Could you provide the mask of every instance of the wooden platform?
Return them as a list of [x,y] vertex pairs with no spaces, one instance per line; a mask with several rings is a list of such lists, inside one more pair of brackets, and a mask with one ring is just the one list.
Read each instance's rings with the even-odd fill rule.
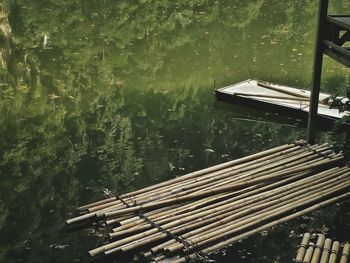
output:
[[[223,101],[246,106],[272,112],[277,112],[286,115],[303,119],[307,119],[308,116],[310,91],[270,83],[260,82],[256,80],[247,80],[215,90],[216,99]],[[347,111],[340,113],[338,109],[330,109],[328,105],[325,105],[322,101],[330,96],[330,94],[320,93],[320,102],[318,112],[318,120],[329,124],[333,124],[335,120],[338,120],[345,116],[350,114],[350,112]]]

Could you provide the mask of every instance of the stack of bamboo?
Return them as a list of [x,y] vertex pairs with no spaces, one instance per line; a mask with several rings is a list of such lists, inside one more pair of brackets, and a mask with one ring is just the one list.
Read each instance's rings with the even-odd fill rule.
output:
[[184,262],[198,258],[203,259],[209,254],[266,229],[349,197],[350,193],[346,191],[350,185],[350,169],[339,165],[343,160],[342,154],[333,153],[331,145],[306,145],[303,141],[278,147],[172,179],[131,193],[113,197],[78,208],[78,216],[66,221],[68,225],[83,222],[98,222],[105,227],[111,227],[110,240],[104,245],[88,252],[91,256],[108,255],[129,252],[156,262]]
[[304,263],[348,263],[349,256],[350,250],[350,243],[347,242],[341,245],[340,241],[333,241],[329,238],[326,239],[323,234],[318,234],[316,244],[310,240],[312,235],[309,233],[305,233],[297,253],[295,260],[295,262]]

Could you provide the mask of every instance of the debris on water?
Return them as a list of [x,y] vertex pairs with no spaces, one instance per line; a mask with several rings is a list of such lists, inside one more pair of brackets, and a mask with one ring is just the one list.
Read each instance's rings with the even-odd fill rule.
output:
[[280,257],[278,256],[272,261],[275,263],[279,263],[280,261]]
[[54,94],[50,94],[49,97],[51,100],[56,100],[61,98],[61,96]]
[[52,244],[48,247],[50,248],[61,249],[63,249],[70,246],[71,245],[66,244],[66,245]]
[[214,153],[215,151],[213,149],[207,148],[203,150],[205,151],[203,152],[210,153]]
[[169,162],[169,167],[171,171],[175,169],[176,167],[172,164],[174,163]]
[[289,237],[292,238],[294,238],[298,236],[296,235],[294,230],[291,230],[289,234]]
[[305,220],[309,220],[313,219],[313,217],[306,215],[304,215],[300,218],[303,218]]
[[303,229],[307,229],[308,227],[308,225],[306,224],[301,224],[301,228]]
[[106,189],[103,190],[103,193],[105,197],[110,197],[114,196],[112,192],[111,190],[110,192],[110,190],[106,188]]
[[266,230],[262,231],[259,233],[263,236],[267,236],[268,235],[268,231]]
[[48,42],[49,36],[46,34],[44,34],[43,39],[43,48],[46,48],[48,44]]
[[262,134],[258,133],[254,135],[259,138],[263,138]]

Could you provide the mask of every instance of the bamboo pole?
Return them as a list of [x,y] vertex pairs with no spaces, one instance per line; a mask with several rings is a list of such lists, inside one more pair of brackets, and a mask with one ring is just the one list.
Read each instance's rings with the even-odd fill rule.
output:
[[310,263],[312,256],[314,252],[314,250],[315,244],[312,242],[311,241],[308,245],[308,247],[305,254],[304,258],[302,262],[305,263]]
[[[269,208],[271,210],[275,207],[271,207],[273,203],[275,204],[281,202],[278,200],[274,202],[264,203],[263,201],[254,205],[248,206],[250,207],[245,207],[238,211],[233,213],[226,213],[214,218],[210,218],[209,220],[204,220],[199,224],[195,226],[197,229],[189,232],[190,228],[183,229],[183,231],[188,233],[182,235],[183,238],[187,238],[195,234],[203,232],[206,230],[210,230],[214,227],[219,226],[227,222],[230,222],[235,219],[243,219],[247,217],[241,217],[247,214],[248,218],[250,214],[254,212],[258,212],[258,215],[266,211],[260,211],[264,208],[270,207]],[[151,252],[154,254],[158,253],[161,250],[168,245],[178,242],[174,239],[168,241],[151,249]],[[212,222],[215,223],[208,224]],[[199,226],[203,227],[197,228]]]
[[[263,171],[265,172],[250,173],[246,175],[249,178],[245,178],[251,180],[256,179],[265,175],[271,175],[271,174],[282,170],[286,170],[291,167],[296,168],[302,167],[306,165],[314,163],[317,161],[320,161],[324,158],[317,158],[317,156],[303,156],[302,155],[303,159],[295,160],[289,159],[285,160],[286,163],[280,166],[276,166],[274,169]],[[229,179],[224,181],[216,183],[215,185],[211,187],[207,187],[197,192],[204,192],[213,188],[214,187],[218,187],[223,186],[237,182],[245,182],[248,180],[235,180]]]
[[245,182],[215,188],[209,191],[191,194],[177,198],[169,198],[169,199],[156,202],[153,202],[116,211],[104,213],[105,218],[108,218],[112,216],[121,215],[137,212],[143,210],[145,210],[157,208],[178,203],[212,195],[226,192],[239,189],[259,183],[269,181],[275,179],[284,177],[293,173],[302,172],[302,171],[315,169],[321,166],[335,164],[344,158],[340,155],[329,160],[323,160],[313,164],[302,166],[304,167],[293,168],[278,172]]
[[89,213],[101,210],[105,208],[111,207],[112,206],[117,207],[118,204],[120,208],[125,207],[125,206],[120,200],[116,200],[111,202],[110,202],[91,207],[86,209],[87,212]]
[[[228,178],[227,180],[215,182],[215,184],[211,186],[206,185],[206,188],[200,190],[199,192],[207,191],[208,189],[212,189],[212,187],[218,187],[222,186],[236,182],[242,182],[250,180],[255,179],[264,175],[268,175],[272,173],[280,171],[282,169],[287,169],[293,167],[295,168],[306,165],[310,161],[314,160],[318,156],[311,152],[305,153],[288,158],[284,158],[284,159],[278,162],[273,163],[267,166],[264,166],[235,178]],[[321,148],[327,151],[328,147]]]
[[[182,189],[187,185],[191,186],[193,182],[194,183],[207,179],[213,180],[213,178],[217,179],[225,177],[231,177],[235,175],[241,174],[248,171],[272,162],[276,158],[277,160],[284,157],[288,157],[294,154],[298,154],[307,151],[299,146],[297,146],[278,152],[274,153],[270,155],[259,158],[246,163],[244,163],[231,167],[211,173],[189,180],[182,182],[174,185],[176,186],[180,186],[180,190],[177,190],[177,192],[183,191]],[[160,200],[169,195],[169,190],[172,190],[172,192],[176,193],[176,189],[173,189],[174,184],[166,187],[164,187],[162,191],[158,189],[150,193],[145,193],[138,196],[134,196],[133,199],[138,201],[140,204],[151,201],[156,199]],[[232,178],[236,180],[240,178]],[[154,197],[154,192],[156,194]],[[163,193],[160,197],[159,195]]]
[[[322,178],[318,178],[314,176],[310,178],[305,178],[309,180],[302,180],[282,188],[278,188],[268,192],[268,194],[264,193],[257,196],[253,196],[253,198],[242,199],[239,195],[238,200],[235,198],[216,203],[211,206],[204,207],[204,209],[195,210],[196,213],[204,211],[205,209],[216,208],[216,210],[205,211],[206,213],[211,213],[213,216],[214,211],[218,211],[215,213],[222,213],[226,208],[230,209],[227,211],[241,207],[245,207],[251,203],[256,204],[258,200],[266,202],[279,198],[290,193],[292,194],[284,197],[296,196],[300,194],[300,193],[304,193],[312,190],[312,188],[306,188],[316,182],[325,180],[330,177],[334,177],[342,173],[343,169],[339,169],[338,173],[331,174]],[[182,217],[184,219],[186,215],[191,215],[187,213],[188,214],[182,214],[177,217],[172,217],[169,221],[173,221],[177,219]],[[335,180],[341,179],[343,177],[339,177],[325,183],[319,185],[318,187],[323,186],[326,184],[328,185]],[[111,234],[111,237],[119,236],[119,232],[115,234]],[[327,172],[331,172],[335,169],[331,169],[321,174],[327,174]],[[143,230],[147,228],[145,224],[140,230]],[[167,221],[157,221],[158,224],[162,224],[162,223]],[[312,182],[305,183],[310,180]],[[235,200],[235,204],[231,202]],[[148,225],[149,229],[152,226]],[[134,228],[129,231],[134,231]],[[277,194],[277,196],[273,195]]]
[[[143,243],[134,242],[133,244],[125,246],[120,249],[123,251],[127,251],[131,249],[133,249],[142,245],[144,245],[148,242],[141,242]],[[232,221],[233,218],[231,217],[232,218],[227,218],[226,222],[230,222],[230,224],[234,223]],[[277,199],[275,203],[281,203],[282,205],[282,201],[285,199]],[[119,251],[119,249],[117,249],[115,250],[109,251],[108,254],[113,253],[111,252]],[[212,232],[213,229],[213,225],[210,226]],[[260,207],[255,207],[259,210],[262,208]],[[266,211],[272,210],[273,207],[269,207],[271,208]],[[272,203],[268,204],[264,204],[268,206],[272,204]],[[300,198],[298,197],[293,200],[297,200]],[[235,214],[235,215],[237,219],[238,214]],[[309,193],[309,194],[313,192],[308,191]],[[309,195],[305,195],[306,197]],[[347,177],[347,176],[348,175],[344,176]],[[279,204],[277,206],[278,208]],[[185,237],[185,235],[182,236]],[[136,243],[138,243],[138,244],[134,244]],[[152,241],[154,240],[153,238]],[[242,220],[241,218],[240,220]],[[219,223],[221,223],[220,221]],[[203,234],[202,232],[201,234]],[[187,236],[186,237],[187,239]]]
[[[237,173],[237,171],[234,171],[234,173],[230,173],[226,174],[226,178],[228,176],[232,176],[231,177]],[[242,171],[241,168],[238,172],[239,173],[243,172]],[[235,180],[239,179],[241,178],[232,178]],[[301,149],[299,150],[304,150],[305,152],[305,149]],[[247,166],[250,168],[251,166],[252,165]],[[287,151],[291,150],[289,149],[287,150],[285,151]],[[271,162],[273,161],[269,160],[267,160]],[[211,176],[210,179],[212,179]],[[261,167],[261,164],[260,165]]]
[[296,144],[287,144],[280,146],[270,149],[254,154],[241,158],[221,164],[210,167],[194,172],[173,179],[154,185],[138,190],[122,195],[120,197],[125,198],[156,189],[162,186],[166,186],[176,181],[177,182],[192,178],[215,171],[229,167],[256,159],[260,158],[267,155],[283,150],[293,147]]
[[[148,216],[147,212],[145,215],[150,219],[154,220],[158,220],[164,218],[169,218],[169,216],[171,216],[179,214],[184,211],[191,211],[191,209],[193,209],[204,206],[204,205],[209,203],[209,204],[215,201],[218,201],[223,200],[230,197],[231,196],[236,194],[236,192],[232,192],[234,193],[229,193],[221,195],[216,195],[212,197],[209,197],[195,201],[179,207],[172,209],[166,209],[160,213],[156,213],[156,214],[149,216]],[[132,227],[140,225],[140,223],[145,223],[144,219],[143,219],[138,216],[120,222],[121,226],[113,229],[114,233],[116,231],[128,229]]]
[[[270,202],[262,203],[256,206],[252,206],[248,209],[244,209],[240,212],[234,213],[221,219],[216,219],[213,224],[208,225],[204,223],[202,228],[194,230],[182,235],[182,237],[188,239],[189,236],[193,236],[194,233],[202,235],[206,234],[210,235],[211,232],[225,226],[237,223],[241,221],[248,220],[253,216],[258,217],[266,215],[271,211],[278,208],[282,205],[288,204],[288,201],[280,199]],[[120,250],[124,252],[134,249],[147,244],[156,239],[150,240],[143,240],[142,243],[137,241],[126,245],[121,247]],[[181,243],[179,243],[175,245],[177,251],[179,249],[184,245]],[[295,198],[294,197],[294,201],[299,199],[299,197]],[[111,250],[108,254],[112,254]],[[174,251],[168,251],[168,255],[169,253]],[[202,231],[206,229],[208,231]],[[171,250],[171,248],[168,249]]]
[[329,238],[328,237],[325,241],[323,249],[321,258],[320,263],[328,263],[329,258],[330,254],[330,252],[332,244],[332,240]]
[[[201,225],[205,225],[200,228],[181,235],[183,238],[187,238],[189,233],[194,234],[192,233],[199,232],[204,233],[203,230],[204,229],[208,230],[209,228],[218,227],[228,222],[233,223],[235,222],[234,219],[241,220],[248,219],[251,215],[251,213],[256,212],[253,214],[260,215],[266,213],[266,211],[271,211],[276,208],[280,206],[279,200],[274,201],[276,202],[263,203],[256,206],[251,206],[247,209],[242,209],[236,212],[232,213],[221,214],[214,218],[210,215],[207,215],[207,217],[201,218],[198,220],[203,221],[195,226]],[[145,238],[125,245],[119,249],[124,252],[129,251],[152,242],[159,239],[161,237],[155,237],[156,239],[152,235],[152,239]],[[179,229],[182,233],[183,230],[187,231],[193,228],[193,224]],[[212,224],[208,225],[206,224],[211,222],[213,222]],[[108,254],[112,254],[111,250]],[[275,204],[272,206],[270,205]]]
[[295,259],[295,262],[299,263],[302,262],[303,259],[305,254],[307,245],[309,244],[309,242],[311,235],[310,233],[305,233],[303,237],[302,241],[298,250],[297,255]]
[[261,82],[257,82],[257,85],[268,89],[272,90],[289,95],[302,98],[306,98],[310,99],[310,96],[309,96],[305,94],[300,93],[288,90],[275,86],[274,86],[270,84]]
[[[179,204],[177,204],[172,206],[167,207],[163,207],[155,210],[150,211],[146,213],[145,212],[145,216],[149,217],[149,218],[155,215],[160,214],[164,212],[171,211],[180,207],[182,206]],[[141,220],[142,219],[138,216],[135,216],[131,217],[123,219],[118,218],[110,220],[106,220],[106,225],[109,225],[116,224],[119,226],[121,226],[123,222],[139,220]]]
[[[278,198],[277,203],[282,203],[280,202],[289,198],[289,196],[286,197],[281,199],[279,199]],[[303,189],[303,192],[308,192],[309,194],[311,189]],[[293,192],[294,196],[298,195],[298,193],[294,193]],[[329,187],[330,186],[332,185],[328,183],[330,182],[327,182]],[[338,180],[340,177],[339,178],[335,178],[334,180]],[[264,200],[267,201],[267,199]],[[271,204],[266,204],[269,205]]]
[[[212,171],[216,171],[224,167],[228,167],[235,164],[241,164],[246,161],[253,160],[253,161],[259,158],[266,157],[266,155],[271,154],[291,148],[294,150],[297,148],[301,148],[300,146],[294,147],[291,145],[284,145],[259,153],[255,154],[232,161],[219,165],[205,169],[201,170],[204,174]],[[66,223],[67,224],[77,223],[84,220],[91,219],[95,217],[99,217],[102,215],[100,210],[98,214],[93,212],[67,220]],[[102,205],[106,202],[110,201],[114,201],[117,197],[112,197],[106,201],[104,200],[80,207],[80,211],[81,210],[93,207],[97,205]],[[183,177],[176,178],[176,181],[184,181],[181,179],[186,179],[186,177],[190,178],[199,176],[202,173],[199,171],[197,172],[188,174],[187,176],[181,176]],[[120,208],[119,206],[111,206],[106,208],[108,209],[107,211],[115,209]],[[121,195],[122,198],[130,198],[126,195]],[[145,189],[142,189],[140,191],[144,193]],[[166,185],[170,185],[167,182]],[[152,186],[152,188],[156,186]],[[133,201],[135,200],[131,198]],[[106,211],[106,210],[102,210],[102,211]]]
[[304,101],[308,102],[310,101],[309,98],[299,97],[288,97],[282,96],[270,95],[259,93],[248,93],[240,92],[236,92],[232,95],[240,96],[257,97],[277,99],[287,100]]
[[323,246],[325,241],[325,236],[322,234],[318,234],[318,238],[316,244],[313,256],[312,257],[311,263],[319,263]]
[[334,241],[332,247],[331,254],[329,259],[329,263],[336,263],[340,247],[340,243],[338,241]]
[[[215,229],[206,234],[201,233],[201,235],[196,237],[192,237],[188,240],[199,245],[204,245],[230,235],[237,232],[261,223],[269,219],[279,215],[287,212],[291,210],[308,204],[308,203],[317,201],[329,195],[348,186],[344,185],[341,187],[333,187],[328,190],[325,190],[320,193],[314,194],[309,197],[308,196],[301,198],[299,203],[293,204],[287,204],[281,207],[272,213],[267,213],[263,216],[261,215],[250,218],[246,220],[241,220],[235,224],[230,223],[225,227],[220,227],[219,229]],[[181,244],[177,244],[170,248],[165,249],[170,254],[184,246]]]
[[[160,184],[158,188],[153,186],[126,194],[124,200],[131,203],[129,207],[116,197],[80,207],[78,211],[85,214],[66,221],[72,223],[88,219],[106,219],[106,225],[113,224],[119,225],[110,236],[127,237],[114,241],[89,251],[90,256],[102,254],[108,255],[118,252],[124,252],[150,245],[157,241],[159,245],[152,247],[150,251],[143,254],[146,258],[154,254],[158,260],[179,261],[186,259],[176,255],[170,259],[159,253],[165,251],[169,254],[184,248],[184,244],[177,239],[169,238],[169,232],[175,235],[180,235],[191,243],[196,243],[195,247],[186,247],[184,251],[191,254],[186,258],[190,259],[196,254],[191,252],[202,248],[205,252],[216,247],[213,242],[223,245],[227,241],[222,241],[223,237],[229,240],[251,233],[252,226],[257,229],[275,222],[280,222],[301,212],[307,212],[314,208],[326,205],[335,198],[343,198],[344,195],[339,195],[322,202],[317,206],[313,203],[335,195],[350,186],[349,169],[336,167],[319,172],[326,167],[334,166],[342,160],[343,156],[332,152],[329,145],[316,145],[305,147],[295,144],[267,150],[264,154],[257,154],[229,162],[219,167],[210,167],[197,172],[188,174],[182,179],[176,178]],[[149,219],[167,231],[160,230],[149,223]],[[309,250],[308,257],[304,261],[309,262],[315,258]],[[137,214],[142,211],[147,217],[147,221]],[[289,215],[295,209],[303,209],[296,213]],[[316,244],[315,253],[321,249]],[[160,244],[161,239],[167,241]]]
[[[76,219],[67,220],[67,224],[82,220],[89,218],[92,218],[98,214],[98,215],[101,215],[101,213],[97,213],[97,214],[91,213],[93,214],[87,215],[80,217],[74,218]],[[112,208],[107,210],[111,210],[119,208],[120,207],[113,206],[109,208]]]
[[350,251],[350,243],[345,243],[343,247],[342,253],[341,256],[340,263],[348,263],[348,259]]
[[[293,214],[284,217],[273,221],[261,226],[254,229],[228,239],[219,243],[206,248],[201,251],[207,254],[219,250],[240,240],[249,237],[269,228],[283,223],[294,219],[300,216],[307,214],[344,199],[350,197],[350,193],[349,192],[336,196],[327,200],[311,206]],[[195,258],[195,254],[191,254],[191,255],[183,257],[173,262],[174,263],[183,263],[187,261],[185,260],[190,260]]]
[[[93,212],[81,215],[74,218],[69,219],[66,221],[66,225],[70,225],[75,223],[79,223],[83,221],[90,220],[91,220],[97,217],[102,217],[97,214],[103,215],[105,212],[112,211],[115,209],[119,209],[121,208],[119,204],[116,204],[118,205],[108,207],[95,212]],[[125,210],[125,207],[124,208]]]
[[[283,184],[301,177],[305,175],[306,174],[297,174],[297,175],[275,183],[271,184],[267,186],[261,187],[261,189],[257,189],[247,193],[231,198],[227,200],[224,200],[218,203],[214,203],[212,207],[218,206],[221,204],[226,204],[230,203],[230,204],[229,208],[231,206],[233,201],[238,201],[234,204],[239,205],[237,204],[241,204],[243,205],[240,205],[245,207],[249,204],[245,201],[252,199],[254,200],[250,202],[257,202],[259,196],[261,196],[260,192],[272,189]],[[295,191],[297,186],[297,184],[301,184],[307,181],[305,180],[301,180],[303,181],[293,183],[292,185],[288,186],[288,189],[292,189],[289,191]],[[282,189],[283,188],[279,189],[276,189],[272,190],[267,194],[272,195],[276,193],[281,193]],[[313,177],[308,178],[308,181],[314,180],[318,178],[315,176],[311,176]],[[260,199],[266,201],[267,197],[265,193]],[[134,226],[135,225],[137,226],[139,224],[129,224],[129,226],[123,225],[130,229],[130,227]],[[126,228],[119,227],[115,229],[112,229],[117,231],[121,229],[125,229]],[[174,217],[168,217],[168,220],[172,220],[171,221],[175,219]],[[209,209],[211,207],[206,205],[205,209]],[[195,210],[195,212],[202,211],[200,210]],[[119,235],[117,234],[112,236],[115,237]],[[184,216],[184,213],[179,215]],[[334,171],[334,169],[333,169],[329,171]],[[223,209],[224,207],[220,208]],[[155,222],[159,223],[158,221]]]
[[[205,224],[205,226],[200,229],[195,230],[188,233],[181,236],[186,239],[193,234],[197,233],[204,234],[203,229],[208,230],[209,230],[209,233],[215,229],[215,227],[219,226],[227,222],[232,225],[234,222],[233,220],[243,215],[242,213],[234,213],[231,217],[227,217],[226,219],[222,221],[218,221],[218,219],[213,220],[218,222],[209,225]],[[271,203],[263,203],[263,204],[259,206],[253,207],[253,211],[252,209],[245,211],[243,211],[243,213],[248,214],[249,214],[255,211],[266,212],[260,210],[263,208],[269,207],[267,211],[275,209],[275,207],[271,207],[273,203],[269,202]],[[150,250],[155,254],[156,253],[165,246],[169,244],[177,242],[175,240],[171,240]],[[288,198],[283,198],[285,199],[278,199],[274,204],[278,203],[277,207],[283,204],[284,204],[288,203]],[[309,196],[308,195],[313,192],[309,192],[309,194],[305,194],[305,196]],[[126,249],[122,249],[125,250],[129,250],[130,248]],[[293,199],[297,201],[297,198]],[[262,213],[258,213],[259,216]],[[241,221],[244,218],[240,218]]]
[[81,206],[77,208],[78,211],[82,211],[94,206],[100,205],[116,200],[116,197],[109,197],[111,198],[107,198],[96,202],[90,203],[91,204]]

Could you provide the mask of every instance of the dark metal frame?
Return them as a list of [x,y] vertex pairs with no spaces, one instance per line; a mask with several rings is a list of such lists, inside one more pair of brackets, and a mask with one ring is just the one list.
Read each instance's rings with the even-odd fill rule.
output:
[[316,126],[321,78],[323,59],[323,54],[325,54],[342,64],[350,68],[350,49],[343,46],[347,41],[350,41],[350,15],[335,15],[327,16],[329,0],[320,0],[319,7],[316,37],[314,60],[312,80],[312,85],[310,107],[308,121],[308,128],[307,135],[309,143],[314,143],[316,138]]

